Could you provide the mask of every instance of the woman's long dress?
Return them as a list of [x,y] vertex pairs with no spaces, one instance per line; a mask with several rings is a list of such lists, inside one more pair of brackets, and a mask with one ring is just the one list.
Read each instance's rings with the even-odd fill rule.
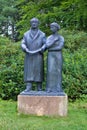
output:
[[[46,45],[48,49],[47,64],[47,80],[46,87],[47,91],[52,92],[62,92],[62,65],[63,61],[62,54],[62,50],[64,43],[64,38],[62,36],[58,35],[54,36],[52,35],[47,38],[47,42]],[[56,41],[55,43],[55,39],[59,39]]]

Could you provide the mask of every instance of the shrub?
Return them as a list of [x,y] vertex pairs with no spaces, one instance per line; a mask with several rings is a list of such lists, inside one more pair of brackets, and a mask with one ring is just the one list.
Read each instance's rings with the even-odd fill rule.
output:
[[[60,33],[64,36],[65,40],[65,46],[63,50],[64,63],[63,64],[63,80],[62,82],[64,90],[68,95],[69,99],[74,100],[78,98],[82,97],[83,94],[87,94],[87,53],[87,47],[86,49],[87,44],[87,40],[86,33],[82,32],[76,33],[78,32],[72,31],[74,32],[70,32],[66,30],[61,30]],[[24,54],[22,51],[20,47],[20,43],[22,42],[14,43],[13,43],[6,38],[0,38],[0,64],[0,97],[4,99],[12,99],[16,100],[18,94],[23,90],[24,90],[25,84],[24,86],[23,77],[24,58]],[[45,54],[45,65],[46,65],[46,61],[47,51]],[[45,67],[45,80],[46,78],[46,66]],[[45,89],[45,81],[43,84]]]
[[78,49],[80,50],[76,51],[72,54],[73,53],[66,51],[68,50],[64,50],[64,57],[63,72],[63,86],[70,99],[74,100],[81,97],[82,94],[86,94],[87,92],[87,54],[86,56],[87,49]]
[[63,51],[64,60],[63,67],[63,86],[70,99],[75,100],[76,98],[80,98],[82,94],[87,94],[87,77],[86,79],[87,75],[87,47],[86,49],[87,45],[87,33],[80,31],[79,32],[74,30],[71,32],[67,30],[61,30],[60,34],[61,33],[64,36],[65,40],[65,45]]
[[72,30],[74,31],[64,30],[65,29],[62,30],[61,28],[60,33],[61,34],[64,36],[65,42],[64,48],[69,50],[71,52],[69,53],[74,53],[74,51],[78,51],[78,49],[82,48],[86,48],[87,46],[87,33],[86,33],[82,31],[78,31]]
[[1,45],[0,46],[1,53],[0,54],[0,63],[1,61],[0,68],[0,96],[4,99],[8,99],[13,98],[11,99],[16,99],[17,96],[19,92],[23,89],[24,85],[23,80],[23,53],[21,52],[20,43],[15,43],[13,44],[10,40],[9,42],[6,38],[4,41],[4,44],[3,44],[0,42]]

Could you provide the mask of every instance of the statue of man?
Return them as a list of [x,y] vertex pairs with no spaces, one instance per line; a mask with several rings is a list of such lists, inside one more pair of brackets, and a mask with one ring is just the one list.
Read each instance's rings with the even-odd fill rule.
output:
[[26,83],[26,89],[23,91],[27,92],[31,90],[32,88],[32,84],[34,81],[37,85],[37,90],[40,91],[42,90],[42,85],[44,73],[43,58],[43,53],[39,52],[39,51],[36,53],[28,53],[30,52],[28,51],[33,52],[39,49],[45,44],[46,40],[45,33],[44,33],[40,30],[38,28],[39,24],[39,20],[36,18],[32,18],[30,21],[31,28],[29,28],[31,29],[27,31],[24,35],[21,46],[23,50],[25,53],[24,71],[24,80]]
[[43,52],[46,48],[48,50],[47,63],[47,73],[46,88],[47,92],[63,92],[62,89],[62,65],[63,61],[62,54],[62,49],[64,45],[64,40],[63,36],[62,36],[58,34],[58,29],[59,31],[60,27],[56,22],[54,22],[50,24],[50,29],[52,33],[53,34],[48,37],[45,45],[43,45],[42,50]]

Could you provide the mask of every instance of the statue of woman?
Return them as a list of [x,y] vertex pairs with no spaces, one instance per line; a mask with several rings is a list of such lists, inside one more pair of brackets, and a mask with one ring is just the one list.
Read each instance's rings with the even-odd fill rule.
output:
[[62,54],[62,49],[64,45],[64,38],[60,35],[58,33],[59,28],[60,30],[60,26],[55,22],[54,22],[50,24],[50,30],[52,31],[52,35],[50,35],[47,39],[46,43],[42,48],[42,52],[44,49],[48,49],[47,64],[47,73],[46,88],[47,92],[63,92],[62,89],[62,65],[63,61]]

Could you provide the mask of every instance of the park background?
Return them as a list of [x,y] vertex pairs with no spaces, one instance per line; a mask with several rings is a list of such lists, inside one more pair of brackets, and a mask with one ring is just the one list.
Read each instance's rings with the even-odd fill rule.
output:
[[[60,130],[65,129],[74,130],[72,129],[79,130],[86,130],[87,128],[86,124],[87,118],[87,4],[86,0],[54,0],[8,0],[0,0],[0,129],[3,130],[17,130],[45,130],[43,129],[52,130]],[[30,19],[33,17],[37,17],[40,21],[40,29],[45,32],[47,37],[51,33],[49,27],[50,23],[55,21],[60,24],[61,28],[59,32],[65,39],[65,44],[63,50],[63,70],[62,74],[63,78],[62,85],[64,90],[67,94],[69,99],[69,112],[67,118],[60,118],[38,117],[32,116],[18,115],[17,110],[17,96],[21,91],[25,89],[25,85],[23,80],[24,54],[22,51],[20,46],[23,35],[30,27]],[[45,69],[45,78],[46,76],[46,64],[47,52],[44,53]],[[45,87],[45,80],[43,84],[43,90]]]

